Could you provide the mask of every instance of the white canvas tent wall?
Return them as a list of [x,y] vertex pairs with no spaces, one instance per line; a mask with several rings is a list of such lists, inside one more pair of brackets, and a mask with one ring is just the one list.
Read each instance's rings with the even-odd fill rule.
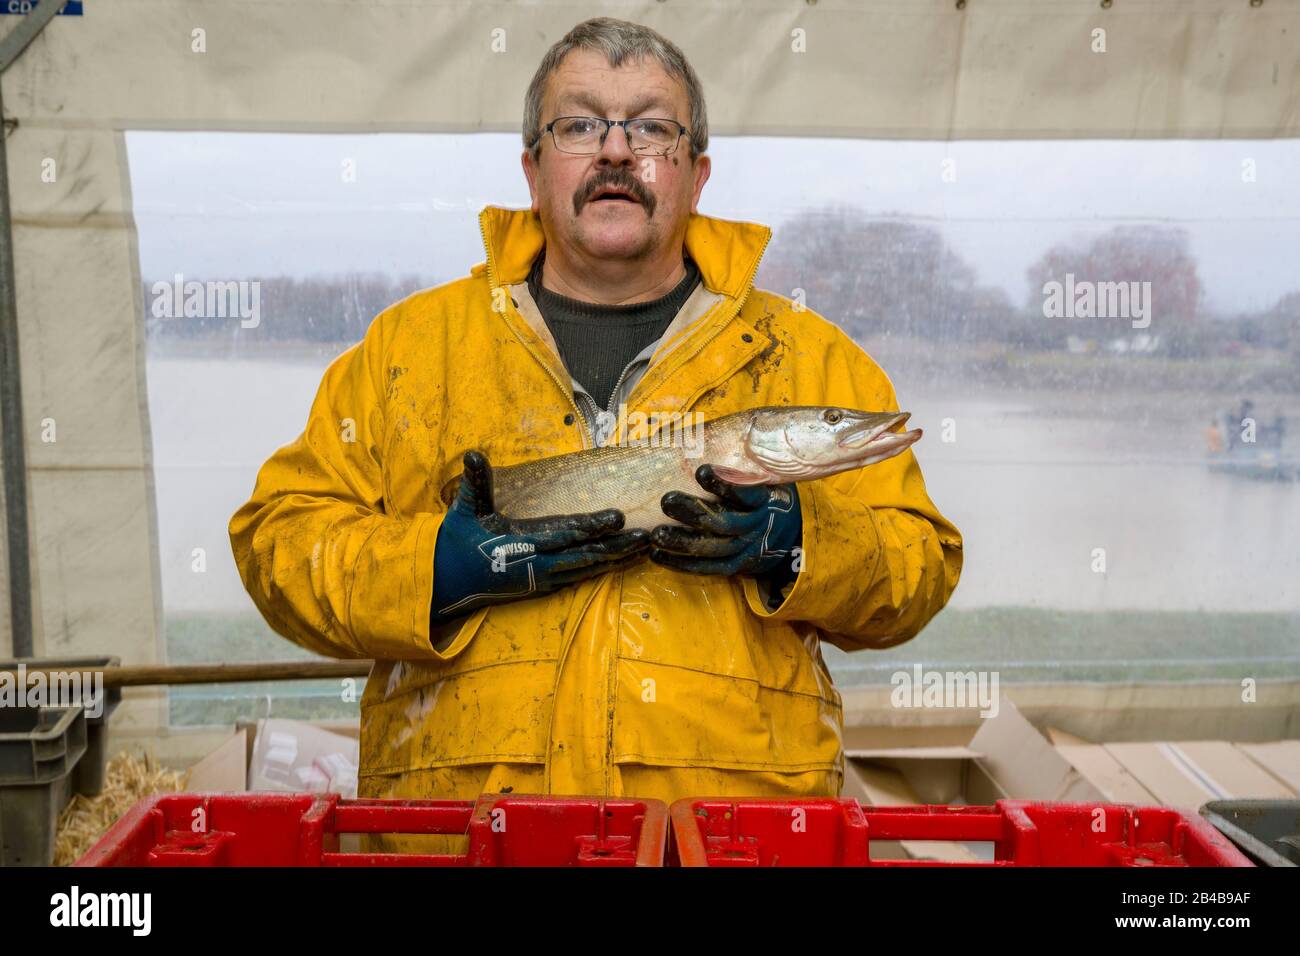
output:
[[[139,279],[123,140],[123,129],[333,131],[516,131],[525,88],[544,50],[580,19],[603,13],[647,23],[679,42],[703,79],[713,133],[906,138],[1239,138],[1300,136],[1300,5],[1287,0],[1119,0],[1106,9],[1095,0],[893,0],[732,0],[725,2],[526,3],[437,0],[87,0],[84,17],[58,17],[3,77],[12,208],[25,421],[37,654],[114,653],[133,664],[161,658],[160,605]],[[162,736],[164,753],[201,751],[200,737],[166,740],[162,692],[134,692],[113,724],[119,740]],[[1297,688],[1289,687],[1255,718],[1266,735],[1297,708]],[[12,646],[7,607],[1,615],[0,652]],[[57,182],[41,180],[46,158],[56,162]],[[42,441],[44,421],[55,421],[57,442]],[[1105,30],[1106,53],[1092,52],[1097,29]],[[191,50],[196,29],[203,31],[206,53]],[[5,16],[0,31],[10,31],[21,18]],[[1188,705],[1205,698],[1189,686]]]

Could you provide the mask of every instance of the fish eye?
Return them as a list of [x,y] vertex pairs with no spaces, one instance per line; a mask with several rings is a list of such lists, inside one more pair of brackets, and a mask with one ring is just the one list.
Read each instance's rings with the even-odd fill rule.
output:
[[843,417],[840,411],[833,409],[828,409],[823,414],[823,420],[830,424],[837,424]]

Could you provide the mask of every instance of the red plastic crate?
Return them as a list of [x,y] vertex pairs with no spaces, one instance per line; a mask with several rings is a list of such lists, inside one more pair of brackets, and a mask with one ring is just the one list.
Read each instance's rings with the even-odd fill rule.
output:
[[[667,836],[667,806],[661,801],[629,798],[557,797],[486,793],[475,801],[433,800],[347,800],[336,794],[224,793],[179,793],[143,799],[124,816],[75,865],[95,867],[136,866],[663,866]],[[469,836],[465,854],[387,854],[338,852],[340,833],[440,834]],[[202,833],[194,831],[196,820],[203,825]]]
[[[669,861],[685,866],[1251,866],[1250,861],[1216,830],[1198,816],[1167,807],[1001,800],[993,806],[917,806],[865,807],[851,799],[737,799],[725,798],[686,798],[672,804],[673,843]],[[994,845],[994,861],[961,864],[918,860],[871,860],[871,840],[908,840],[990,842]]]

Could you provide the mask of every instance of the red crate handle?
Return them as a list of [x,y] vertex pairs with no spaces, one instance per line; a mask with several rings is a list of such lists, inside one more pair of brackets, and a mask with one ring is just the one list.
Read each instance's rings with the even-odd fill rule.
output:
[[[662,867],[668,838],[669,820],[668,807],[663,801],[630,797],[596,798],[595,811],[598,823],[597,841],[603,843],[606,836],[607,809],[612,806],[641,807],[639,834],[634,865],[638,867]],[[481,794],[476,803],[469,825],[470,841],[469,865],[498,865],[496,841],[492,839],[493,813],[499,807],[507,807],[512,803],[525,803],[532,801],[551,803],[562,798],[537,794],[497,794]]]
[[695,797],[675,801],[669,809],[676,860],[681,867],[709,867],[709,855],[696,813],[699,804],[722,804],[730,815],[733,843],[738,839],[739,811],[741,807],[759,808],[834,807],[841,815],[840,822],[846,834],[843,866],[864,866],[870,864],[868,844],[868,824],[862,806],[854,799],[821,797],[772,799],[724,797]]

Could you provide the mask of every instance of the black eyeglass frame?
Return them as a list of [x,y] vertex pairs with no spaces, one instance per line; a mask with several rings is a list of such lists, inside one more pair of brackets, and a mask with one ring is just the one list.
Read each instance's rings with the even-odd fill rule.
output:
[[[542,127],[540,139],[547,134],[551,134],[553,144],[557,150],[568,155],[596,155],[603,147],[609,133],[614,126],[623,126],[624,137],[628,139],[630,149],[635,155],[665,157],[674,153],[680,144],[681,138],[690,132],[688,128],[679,122],[665,117],[638,117],[621,120],[612,120],[601,117],[577,115],[559,116]],[[590,152],[577,153],[561,148],[555,135],[554,126],[559,122],[568,119],[588,119],[604,124],[604,129],[601,135],[596,149]],[[638,152],[638,149],[631,146],[627,128],[628,123],[643,122],[652,121],[679,126],[679,133],[672,146],[667,148],[665,152]]]

